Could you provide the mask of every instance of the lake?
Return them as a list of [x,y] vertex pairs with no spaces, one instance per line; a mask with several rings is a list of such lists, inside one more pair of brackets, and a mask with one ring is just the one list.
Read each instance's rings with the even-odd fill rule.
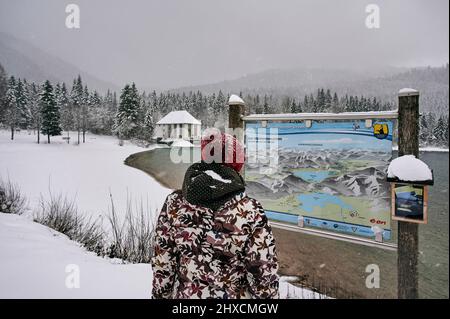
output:
[[424,152],[420,154],[420,159],[425,162],[434,170],[435,184],[429,188],[429,208],[428,225],[419,225],[419,248],[420,256],[419,271],[420,275],[419,279],[420,297],[425,298],[449,298],[449,192],[449,153],[431,152]]
[[342,199],[337,196],[329,194],[321,193],[314,193],[312,194],[304,194],[298,195],[298,198],[301,203],[301,208],[309,213],[313,212],[315,206],[325,207],[328,204],[334,204],[339,206],[345,209],[350,209],[348,210],[354,209],[350,205],[346,204]]
[[323,170],[325,171],[295,171],[293,172],[295,176],[300,178],[308,182],[315,182],[319,183],[321,182],[330,176],[334,174],[334,172],[327,170]]

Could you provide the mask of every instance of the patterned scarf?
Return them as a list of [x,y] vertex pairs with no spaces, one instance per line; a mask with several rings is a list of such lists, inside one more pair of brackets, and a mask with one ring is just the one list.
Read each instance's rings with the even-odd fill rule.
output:
[[241,175],[231,168],[220,164],[214,163],[209,164],[202,161],[194,164],[189,167],[185,175],[182,189],[182,193],[185,199],[191,204],[209,208],[215,211],[222,206],[229,200],[236,195],[245,191],[245,184]]

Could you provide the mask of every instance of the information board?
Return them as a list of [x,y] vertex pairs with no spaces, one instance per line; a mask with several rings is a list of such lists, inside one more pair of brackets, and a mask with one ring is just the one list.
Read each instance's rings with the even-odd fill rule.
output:
[[392,138],[393,124],[392,120],[359,121],[314,121],[307,127],[305,122],[290,123],[286,122],[246,123],[246,153],[247,157],[245,173],[248,194],[259,200],[263,205],[269,218],[278,221],[368,237],[373,237],[378,233],[387,241],[391,236],[390,187],[386,180],[386,171],[392,156]]

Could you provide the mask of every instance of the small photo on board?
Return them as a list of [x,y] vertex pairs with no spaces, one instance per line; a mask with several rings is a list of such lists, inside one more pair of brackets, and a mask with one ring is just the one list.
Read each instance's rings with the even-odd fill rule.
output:
[[394,183],[392,187],[392,220],[398,220],[419,223],[427,223],[427,212],[428,190],[426,185],[422,185],[400,184]]

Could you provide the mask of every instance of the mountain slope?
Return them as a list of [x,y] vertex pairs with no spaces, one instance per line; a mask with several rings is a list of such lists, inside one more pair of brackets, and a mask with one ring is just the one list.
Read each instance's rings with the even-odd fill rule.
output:
[[441,114],[448,112],[449,87],[449,70],[448,63],[445,67],[431,68],[416,68],[412,69],[400,68],[387,68],[376,70],[321,69],[308,68],[284,70],[270,70],[241,77],[236,79],[200,86],[184,87],[171,90],[175,92],[200,91],[206,93],[212,93],[221,90],[226,93],[234,93],[272,95],[276,97],[289,96],[294,97],[298,100],[302,100],[305,94],[315,94],[318,88],[326,88],[336,92],[341,96],[347,94],[359,96],[376,97],[385,102],[396,102],[398,90],[405,87],[411,87],[417,89],[421,92],[421,110],[426,112],[431,111]]
[[106,92],[107,89],[116,90],[118,89],[116,85],[99,79],[81,70],[75,66],[59,58],[47,53],[25,41],[13,37],[7,34],[0,32],[0,63],[5,69],[8,74],[27,79],[29,81],[33,81],[39,83],[48,79],[53,82],[65,82],[70,86],[74,77],[80,74],[83,80],[88,86],[101,92]]

